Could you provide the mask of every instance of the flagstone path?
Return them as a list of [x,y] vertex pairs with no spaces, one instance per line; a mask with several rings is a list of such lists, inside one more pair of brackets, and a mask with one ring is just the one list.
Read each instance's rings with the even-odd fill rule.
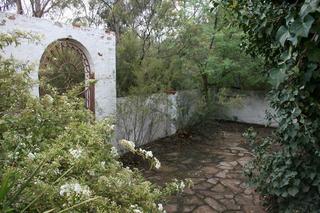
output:
[[[243,172],[243,167],[252,157],[250,149],[243,140],[242,133],[250,126],[243,124],[223,122],[218,124],[214,123],[206,125],[203,129],[183,138],[175,136],[162,139],[151,144],[144,146],[145,149],[153,151],[162,164],[161,170],[156,171],[142,170],[147,179],[155,183],[161,184],[174,178],[181,179],[189,178],[193,180],[194,186],[190,189],[185,190],[181,195],[177,196],[171,197],[165,208],[168,213],[183,212],[205,213],[222,212],[230,212],[261,213],[265,212],[261,204],[259,196],[251,189],[247,186]],[[265,135],[270,134],[270,129],[256,127],[260,133]]]

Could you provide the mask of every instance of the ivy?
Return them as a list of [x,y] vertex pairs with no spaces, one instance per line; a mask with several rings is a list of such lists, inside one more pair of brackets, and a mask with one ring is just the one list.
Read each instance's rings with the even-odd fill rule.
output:
[[[261,195],[265,197],[270,209],[279,212],[319,212],[320,206],[320,84],[320,40],[319,36],[320,28],[320,0],[281,1],[239,0],[221,0],[218,5],[225,7],[237,17],[240,26],[245,32],[243,42],[247,52],[254,56],[263,56],[266,60],[266,66],[269,70],[268,74],[273,87],[270,93],[270,103],[276,112],[274,116],[279,122],[279,126],[275,132],[274,137],[259,141],[249,138],[254,147],[256,157],[248,166],[245,171],[251,183]],[[247,136],[253,133],[248,132]]]

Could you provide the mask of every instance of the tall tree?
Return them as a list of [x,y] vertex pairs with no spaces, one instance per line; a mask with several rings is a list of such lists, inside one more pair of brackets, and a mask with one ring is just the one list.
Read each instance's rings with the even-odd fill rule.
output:
[[23,0],[1,0],[2,6],[0,6],[2,11],[9,10],[9,8],[15,7],[18,14],[26,14],[26,11],[28,11],[28,6],[30,6],[31,10],[31,15],[35,17],[42,17],[50,12],[61,10],[63,10],[67,8],[83,6],[84,9],[86,7],[85,6],[82,0],[25,0],[23,5]]

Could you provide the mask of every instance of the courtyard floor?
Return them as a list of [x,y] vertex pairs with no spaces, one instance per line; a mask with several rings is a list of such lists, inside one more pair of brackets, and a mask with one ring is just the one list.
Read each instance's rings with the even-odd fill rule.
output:
[[[146,165],[136,163],[134,166],[141,169],[146,178],[150,181],[161,185],[174,178],[181,179],[190,178],[195,185],[190,189],[185,190],[181,195],[177,196],[171,197],[165,208],[168,213],[181,212],[207,213],[216,212],[252,212],[256,213],[265,212],[261,204],[259,196],[251,189],[246,185],[243,173],[243,167],[252,157],[250,150],[241,134],[251,125],[237,123],[212,121],[190,134],[177,135],[159,140],[153,143],[144,146],[144,149],[151,150],[160,161],[162,165],[160,170],[155,171],[146,169]],[[271,133],[270,129],[256,126],[254,127],[263,137]]]

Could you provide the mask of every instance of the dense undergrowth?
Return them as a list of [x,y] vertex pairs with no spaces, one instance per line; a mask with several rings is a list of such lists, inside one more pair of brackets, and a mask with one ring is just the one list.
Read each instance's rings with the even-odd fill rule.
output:
[[279,124],[274,139],[266,139],[256,147],[255,152],[256,157],[248,167],[247,174],[251,183],[259,193],[266,197],[269,202],[271,209],[277,212],[319,212],[320,206],[320,148],[319,144],[320,134],[320,98],[319,94],[320,88],[320,41],[319,37],[320,21],[320,0],[274,1],[266,1],[254,0],[250,1],[238,0],[222,0],[218,2],[234,14],[239,22],[239,26],[244,30],[245,34],[243,39],[245,48],[251,55],[264,57],[273,88],[270,97],[271,104],[276,113],[270,118],[275,118]]
[[[0,165],[0,212],[129,212],[164,212],[161,202],[164,202],[166,196],[181,190],[181,184],[175,182],[167,184],[163,189],[145,180],[138,171],[125,168],[118,160],[118,153],[110,144],[113,132],[113,126],[111,120],[96,121],[90,111],[85,109],[83,99],[74,95],[74,91],[60,95],[54,93],[38,98],[31,96],[30,91],[33,85],[29,77],[30,69],[13,59],[5,59],[0,55]],[[10,34],[0,34],[1,49],[10,44],[18,44],[20,39],[30,39],[30,35],[18,32]]]

